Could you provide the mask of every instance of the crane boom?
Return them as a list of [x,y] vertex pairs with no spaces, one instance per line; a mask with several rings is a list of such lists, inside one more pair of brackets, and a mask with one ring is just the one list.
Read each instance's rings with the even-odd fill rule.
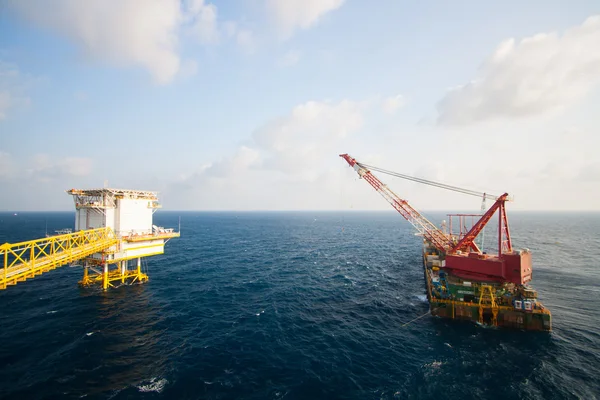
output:
[[405,200],[399,197],[376,177],[365,167],[347,154],[341,154],[340,157],[344,158],[348,163],[358,174],[360,178],[364,178],[369,184],[387,200],[390,204],[428,240],[437,248],[442,251],[447,251],[453,246],[449,236],[444,233],[416,210]]
[[[359,162],[347,154],[341,154],[348,164],[378,192],[407,220],[421,233],[426,241],[438,250],[443,257],[443,268],[464,279],[470,279],[501,282],[509,282],[519,285],[525,284],[531,280],[531,257],[528,250],[514,252],[512,246],[505,206],[508,196],[507,192],[495,198],[495,202],[472,227],[464,236],[445,233],[428,220],[374,176],[367,165]],[[483,253],[474,241],[497,211],[499,215],[498,230],[498,255]],[[435,183],[436,186],[468,194],[476,194],[467,189],[463,189],[443,184]],[[409,179],[428,184],[433,183],[419,179]],[[408,176],[392,173],[390,174],[405,178]],[[385,174],[390,172],[376,168]],[[492,198],[483,194],[484,198]]]
[[483,215],[481,219],[459,240],[443,232],[411,206],[407,201],[401,198],[392,191],[376,177],[372,174],[371,169],[380,171],[384,173],[422,183],[428,184],[447,189],[473,195],[481,195],[480,193],[456,187],[399,174],[361,163],[347,154],[341,154],[340,157],[344,158],[348,163],[358,173],[359,177],[363,178],[372,186],[408,221],[428,240],[438,249],[451,255],[459,251],[481,253],[480,249],[475,242],[476,237],[481,233],[496,211],[499,211],[499,242],[498,246],[499,256],[504,252],[512,252],[512,246],[505,209],[505,202],[509,200],[508,192],[498,196],[482,194],[484,198],[492,198],[496,201]]

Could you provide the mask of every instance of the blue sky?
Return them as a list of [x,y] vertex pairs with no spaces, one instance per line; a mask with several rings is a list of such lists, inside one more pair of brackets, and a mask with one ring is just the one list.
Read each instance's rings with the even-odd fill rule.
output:
[[[600,92],[600,7],[593,1],[424,2],[336,0],[259,0],[223,1],[133,0],[111,1],[41,0],[7,1],[0,10],[0,210],[67,210],[73,208],[65,189],[101,187],[106,179],[111,187],[159,190],[167,209],[230,210],[275,209],[387,209],[387,204],[336,156],[346,151],[360,160],[396,171],[492,192],[509,191],[515,198],[514,209],[583,210],[600,209],[600,165],[597,153]],[[479,201],[381,176],[397,193],[421,209],[478,208]]]

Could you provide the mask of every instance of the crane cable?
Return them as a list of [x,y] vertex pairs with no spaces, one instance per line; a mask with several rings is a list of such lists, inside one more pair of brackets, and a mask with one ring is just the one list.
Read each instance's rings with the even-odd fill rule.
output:
[[387,170],[377,167],[357,162],[355,163],[361,167],[386,174],[408,180],[429,185],[453,191],[482,198],[496,200],[500,197],[459,187],[445,184],[411,176]]
[[430,314],[431,310],[429,310],[424,314],[420,316],[415,318],[408,322],[401,325],[401,327],[404,327],[419,319],[424,317],[429,314]]

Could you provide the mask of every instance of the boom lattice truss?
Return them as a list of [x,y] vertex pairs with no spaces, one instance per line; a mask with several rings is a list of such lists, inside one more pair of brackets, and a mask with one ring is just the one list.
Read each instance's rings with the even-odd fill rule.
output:
[[[356,171],[360,178],[364,179],[379,193],[408,221],[415,227],[420,234],[439,250],[448,254],[454,254],[458,252],[470,252],[481,253],[481,249],[476,245],[475,240],[496,212],[499,211],[498,255],[512,252],[512,246],[507,217],[506,216],[505,203],[509,198],[507,192],[500,196],[494,196],[482,194],[469,190],[395,173],[378,168],[371,167],[359,162],[348,154],[339,155]],[[472,195],[481,195],[485,198],[496,199],[494,203],[461,239],[445,233],[417,211],[405,200],[399,197],[376,177],[372,173],[369,168],[373,168],[392,175],[406,179]]]

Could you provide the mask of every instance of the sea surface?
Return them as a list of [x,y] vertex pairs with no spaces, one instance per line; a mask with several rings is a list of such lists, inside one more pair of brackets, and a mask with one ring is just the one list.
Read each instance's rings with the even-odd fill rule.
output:
[[[181,216],[181,238],[169,241],[164,255],[151,257],[144,266],[151,279],[144,285],[124,286],[105,292],[77,287],[83,269],[66,266],[0,292],[0,399],[400,399],[600,399],[600,213],[509,213],[514,246],[532,250],[534,265],[533,283],[543,303],[554,313],[552,333],[528,332],[483,327],[474,323],[443,320],[429,315],[421,264],[421,240],[410,225],[394,212],[354,212],[156,212],[155,224],[175,228]],[[0,213],[0,243],[33,239],[60,228],[74,227],[74,212],[64,213]],[[436,224],[444,218],[443,213],[427,214]],[[486,241],[493,243],[491,228],[486,231]]]

